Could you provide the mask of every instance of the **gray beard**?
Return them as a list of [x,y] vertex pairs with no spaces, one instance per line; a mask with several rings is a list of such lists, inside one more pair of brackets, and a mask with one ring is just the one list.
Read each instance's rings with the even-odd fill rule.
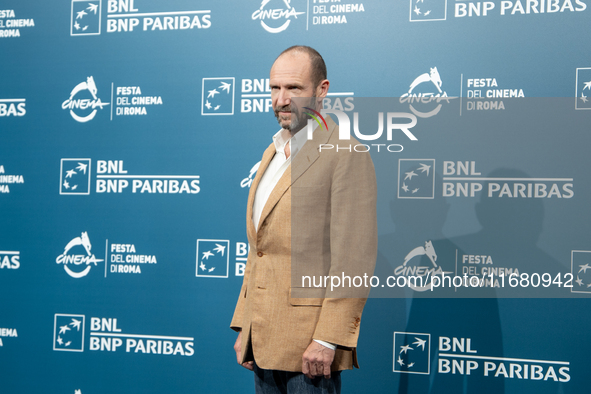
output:
[[[306,126],[309,116],[300,112],[291,112],[291,122],[287,125],[283,125],[278,112],[287,109],[284,105],[284,107],[278,107],[274,109],[275,115],[278,121],[282,128],[290,131],[292,136]],[[310,103],[306,106],[315,108],[315,98],[310,98]],[[289,110],[291,111],[291,105]]]

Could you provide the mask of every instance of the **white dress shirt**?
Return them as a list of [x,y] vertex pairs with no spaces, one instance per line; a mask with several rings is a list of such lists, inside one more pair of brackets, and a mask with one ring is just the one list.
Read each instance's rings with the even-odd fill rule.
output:
[[[258,185],[255,195],[253,207],[253,221],[255,229],[258,231],[259,222],[262,214],[263,209],[272,191],[291,163],[292,159],[301,149],[307,141],[307,134],[304,129],[301,130],[292,137],[290,131],[285,129],[282,129],[273,136],[273,142],[275,146],[276,152],[264,173]],[[314,341],[335,351],[336,345],[320,340],[314,339]],[[287,159],[285,152],[285,147],[289,143],[290,151],[290,155]]]
[[[273,136],[273,142],[275,146],[276,153],[266,169],[258,185],[254,199],[253,210],[253,221],[255,229],[258,231],[259,222],[264,207],[272,191],[289,166],[293,158],[301,149],[307,141],[307,135],[304,129],[301,130],[292,137],[290,131],[285,129],[282,129]],[[285,148],[289,143],[290,151],[290,156],[286,159]]]

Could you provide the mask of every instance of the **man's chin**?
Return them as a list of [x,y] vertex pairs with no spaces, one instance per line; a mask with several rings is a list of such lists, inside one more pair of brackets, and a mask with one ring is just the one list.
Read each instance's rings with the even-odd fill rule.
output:
[[291,127],[291,120],[287,119],[282,119],[278,118],[278,122],[282,128],[287,129],[289,130]]
[[302,124],[296,119],[292,120],[291,118],[287,119],[283,117],[277,117],[278,121],[282,128],[294,132],[292,131],[297,131],[302,128]]

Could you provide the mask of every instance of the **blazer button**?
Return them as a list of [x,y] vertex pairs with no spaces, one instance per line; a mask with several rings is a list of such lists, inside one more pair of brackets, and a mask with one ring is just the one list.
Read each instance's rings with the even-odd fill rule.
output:
[[257,254],[258,257],[262,257],[263,256],[263,252],[260,252],[260,250]]

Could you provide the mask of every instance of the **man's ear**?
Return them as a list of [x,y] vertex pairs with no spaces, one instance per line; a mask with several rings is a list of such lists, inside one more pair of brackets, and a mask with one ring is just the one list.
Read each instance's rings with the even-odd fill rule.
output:
[[326,80],[321,81],[316,88],[316,97],[326,97],[326,96],[328,92],[330,83],[329,80],[325,79]]

